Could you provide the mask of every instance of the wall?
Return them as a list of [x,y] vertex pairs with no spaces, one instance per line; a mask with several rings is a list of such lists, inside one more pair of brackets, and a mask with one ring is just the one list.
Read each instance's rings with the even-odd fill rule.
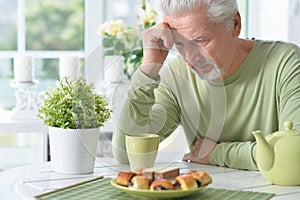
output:
[[300,47],[300,0],[290,0],[289,5],[289,18],[288,31],[289,29],[288,36],[289,40],[299,45]]
[[249,0],[249,18],[248,37],[251,38],[275,40],[281,40],[294,42],[300,45],[300,37],[299,39],[300,31],[300,0]]

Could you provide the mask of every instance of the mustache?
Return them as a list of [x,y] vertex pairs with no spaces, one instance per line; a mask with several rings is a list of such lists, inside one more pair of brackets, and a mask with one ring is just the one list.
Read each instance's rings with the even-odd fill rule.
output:
[[202,69],[209,68],[207,67],[212,66],[212,68],[218,68],[214,62],[207,60],[200,60],[198,61],[193,64],[193,67],[196,71],[198,67],[199,70],[199,68]]

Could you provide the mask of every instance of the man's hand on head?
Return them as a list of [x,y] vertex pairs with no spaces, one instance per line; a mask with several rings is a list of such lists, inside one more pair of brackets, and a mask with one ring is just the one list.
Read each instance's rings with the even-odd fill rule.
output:
[[158,73],[164,62],[167,57],[169,51],[172,47],[174,42],[172,31],[166,23],[162,22],[148,29],[143,30],[142,34],[143,46],[143,59],[141,69],[145,74],[154,79],[158,77]]

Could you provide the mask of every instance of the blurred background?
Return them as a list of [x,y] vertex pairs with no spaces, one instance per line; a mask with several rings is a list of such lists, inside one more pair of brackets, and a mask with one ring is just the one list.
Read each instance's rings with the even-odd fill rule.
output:
[[[123,19],[126,25],[134,27],[138,25],[137,14],[142,0],[8,0],[0,0],[0,114],[12,110],[16,104],[15,89],[11,87],[10,83],[13,79],[13,56],[17,53],[26,53],[35,57],[35,78],[39,84],[33,89],[38,92],[44,91],[56,81],[59,74],[59,56],[69,54],[78,56],[81,61],[81,73],[92,80],[96,80],[103,70],[102,64],[102,57],[98,55],[93,56],[94,51],[99,51],[101,56],[101,38],[96,33],[99,26],[107,20]],[[243,22],[241,37],[248,38],[279,40],[289,41],[300,45],[300,0],[238,0],[239,7]],[[42,154],[41,145],[43,138],[39,133],[6,133],[0,130],[0,169],[4,170],[15,166],[42,161]],[[153,0],[148,1],[156,8],[158,3]],[[88,68],[84,60],[90,56]]]

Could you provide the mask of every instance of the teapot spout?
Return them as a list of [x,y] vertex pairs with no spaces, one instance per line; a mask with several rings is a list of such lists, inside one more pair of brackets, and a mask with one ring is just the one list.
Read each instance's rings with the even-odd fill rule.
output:
[[263,170],[268,170],[272,168],[274,160],[274,152],[272,147],[266,139],[262,134],[263,133],[259,130],[257,131],[253,131],[252,133],[254,136],[256,140],[257,144],[256,155],[258,167],[262,169]]

